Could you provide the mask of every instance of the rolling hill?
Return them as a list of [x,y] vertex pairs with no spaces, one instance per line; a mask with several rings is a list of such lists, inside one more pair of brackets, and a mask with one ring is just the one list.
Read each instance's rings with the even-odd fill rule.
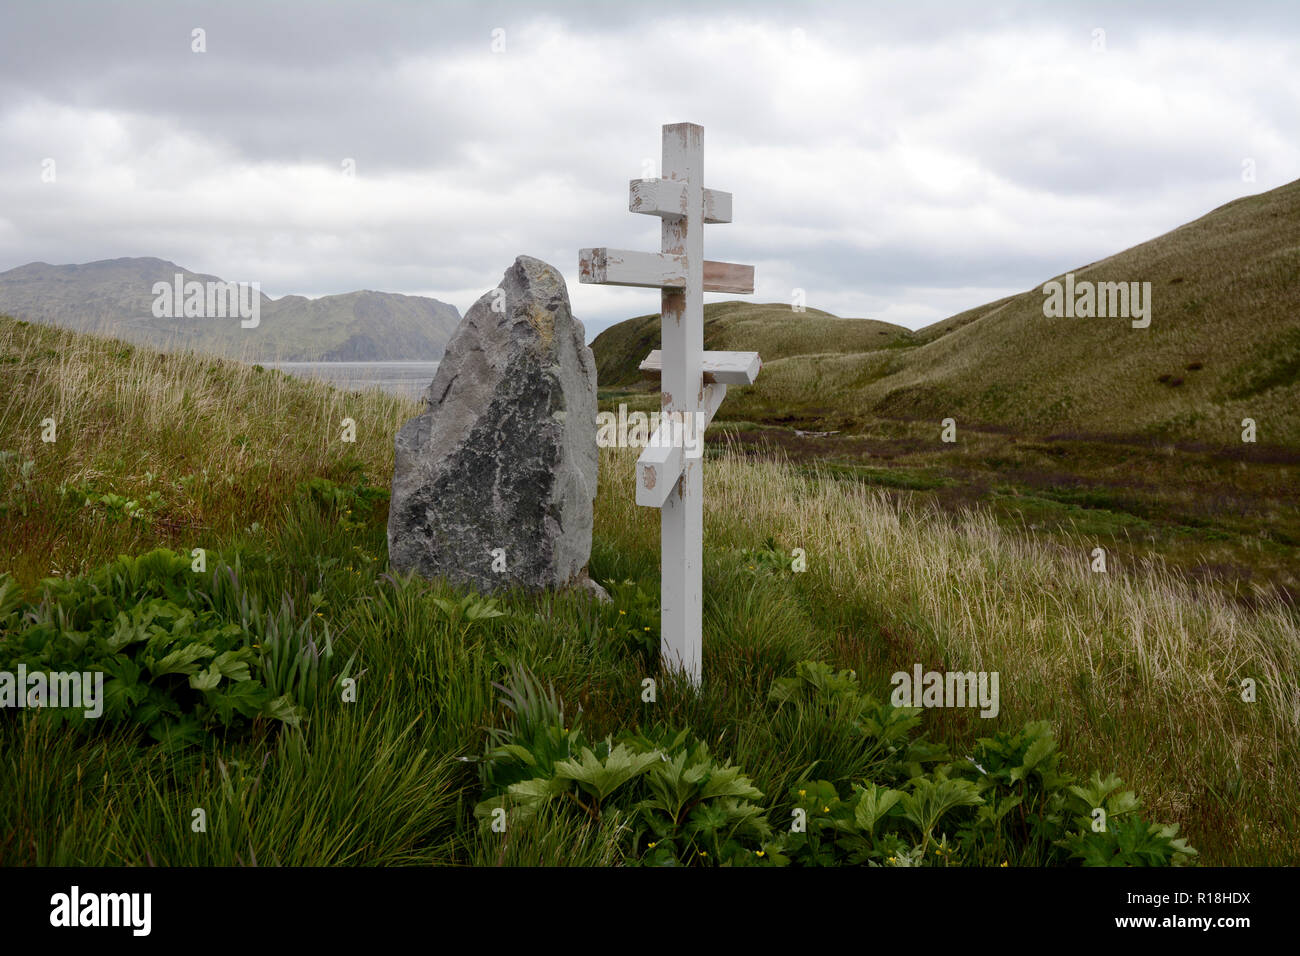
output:
[[[863,353],[910,344],[915,334],[904,327],[880,321],[843,319],[814,308],[795,314],[788,303],[757,304],[737,301],[708,303],[704,307],[704,348],[711,350],[759,351],[761,355],[782,357]],[[598,380],[602,386],[630,385],[642,379],[637,367],[649,351],[660,347],[661,318],[657,313],[629,319],[603,331],[591,344],[596,356]]]
[[[1152,309],[1149,327],[1135,329],[1128,318],[1045,317],[1043,286],[959,314],[913,333],[898,328],[889,338],[877,334],[896,327],[836,319],[823,313],[763,317],[760,306],[743,338],[726,335],[746,308],[735,302],[706,306],[706,348],[758,348],[764,359],[764,373],[754,387],[732,390],[721,413],[726,416],[766,421],[794,411],[833,413],[838,427],[882,418],[957,419],[958,423],[1005,426],[1042,434],[1064,431],[1239,443],[1243,418],[1255,420],[1260,444],[1300,445],[1300,189],[1299,180],[1271,191],[1235,200],[1167,234],[1072,271],[1075,282],[1150,282]],[[626,384],[647,347],[657,347],[657,316],[633,318],[608,330],[593,342],[603,385]]]
[[222,282],[218,277],[196,273],[158,258],[126,258],[60,266],[34,262],[0,274],[0,312],[22,319],[115,336],[139,344],[169,350],[186,348],[254,361],[326,361],[437,360],[461,317],[455,307],[431,298],[370,291],[361,291],[310,299],[292,294],[275,300],[260,294],[258,326],[243,329],[238,318],[156,318],[153,313],[155,282],[173,283],[175,274],[182,273],[185,281]]

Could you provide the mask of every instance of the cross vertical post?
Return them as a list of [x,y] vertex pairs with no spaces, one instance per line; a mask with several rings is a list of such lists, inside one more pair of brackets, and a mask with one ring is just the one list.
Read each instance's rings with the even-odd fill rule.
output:
[[702,678],[702,626],[703,439],[706,426],[722,402],[728,384],[752,384],[762,366],[758,352],[706,352],[703,348],[703,292],[752,293],[754,267],[703,259],[703,225],[731,221],[732,196],[725,192],[703,188],[703,128],[684,123],[663,126],[662,178],[630,181],[629,211],[661,217],[661,253],[655,254],[596,247],[579,250],[579,282],[661,288],[661,349],[652,351],[640,365],[642,371],[661,376],[659,424],[637,463],[636,504],[661,508],[661,663],[664,669],[682,671],[696,687]]
[[[661,403],[664,411],[683,415],[682,422],[696,422],[702,382],[703,322],[703,270],[696,264],[703,262],[702,127],[692,124],[674,124],[663,128],[662,178],[686,184],[686,215],[662,218],[662,253],[684,255],[688,264],[684,289],[664,289],[661,294],[661,348],[665,357],[661,374]],[[702,645],[702,536],[703,526],[702,457],[683,455],[683,474],[661,508],[661,665],[683,671],[695,682],[700,681]]]

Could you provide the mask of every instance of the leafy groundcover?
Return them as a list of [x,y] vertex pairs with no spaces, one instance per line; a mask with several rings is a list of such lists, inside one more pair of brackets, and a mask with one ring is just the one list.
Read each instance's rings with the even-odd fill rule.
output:
[[337,659],[326,625],[308,615],[299,617],[287,597],[278,608],[267,609],[242,585],[240,564],[215,560],[211,571],[198,572],[195,560],[164,548],[136,557],[124,556],[82,578],[44,580],[37,601],[25,603],[11,577],[0,575],[0,670],[14,674],[22,664],[28,672],[103,673],[103,712],[99,718],[86,718],[81,708],[43,710],[43,715],[86,729],[89,724],[134,725],[163,747],[174,750],[201,744],[210,735],[243,730],[258,719],[296,727],[325,691],[347,676],[353,662]]
[[505,832],[547,815],[550,821],[572,816],[618,835],[627,862],[649,865],[944,865],[1178,865],[1190,862],[1197,852],[1177,836],[1177,826],[1147,822],[1139,813],[1139,800],[1113,776],[1080,782],[1060,769],[1056,742],[1046,722],[1027,724],[1022,730],[979,739],[971,754],[955,757],[917,733],[921,710],[881,704],[860,692],[855,674],[804,661],[793,677],[776,680],[767,703],[792,732],[815,726],[833,736],[854,767],[844,780],[801,779],[779,805],[771,806],[742,770],[713,755],[706,743],[681,730],[649,736],[634,731],[590,742],[576,720],[567,727],[562,704],[523,669],[516,669],[510,686],[500,687],[510,721],[489,731],[488,749],[478,760],[484,798],[473,811],[484,829]]

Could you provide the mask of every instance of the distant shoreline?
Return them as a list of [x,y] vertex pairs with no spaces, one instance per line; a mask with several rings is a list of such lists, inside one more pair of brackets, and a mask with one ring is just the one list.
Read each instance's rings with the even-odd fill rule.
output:
[[391,393],[417,398],[431,382],[441,360],[415,361],[362,361],[340,360],[336,361],[269,361],[258,363],[264,367],[280,370],[299,377],[325,381],[337,387],[352,390],[378,388]]
[[382,366],[413,367],[437,366],[441,360],[376,361],[340,360],[323,360],[319,361],[264,361],[253,363],[268,367],[284,368],[314,366],[339,366],[378,367]]

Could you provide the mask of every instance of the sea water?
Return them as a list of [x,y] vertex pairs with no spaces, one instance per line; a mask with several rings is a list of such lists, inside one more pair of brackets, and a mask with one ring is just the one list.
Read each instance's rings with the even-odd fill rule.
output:
[[278,369],[295,376],[320,379],[343,389],[356,390],[375,388],[410,397],[418,397],[431,381],[439,363],[435,361],[411,362],[386,361],[380,362],[263,362],[265,367]]

